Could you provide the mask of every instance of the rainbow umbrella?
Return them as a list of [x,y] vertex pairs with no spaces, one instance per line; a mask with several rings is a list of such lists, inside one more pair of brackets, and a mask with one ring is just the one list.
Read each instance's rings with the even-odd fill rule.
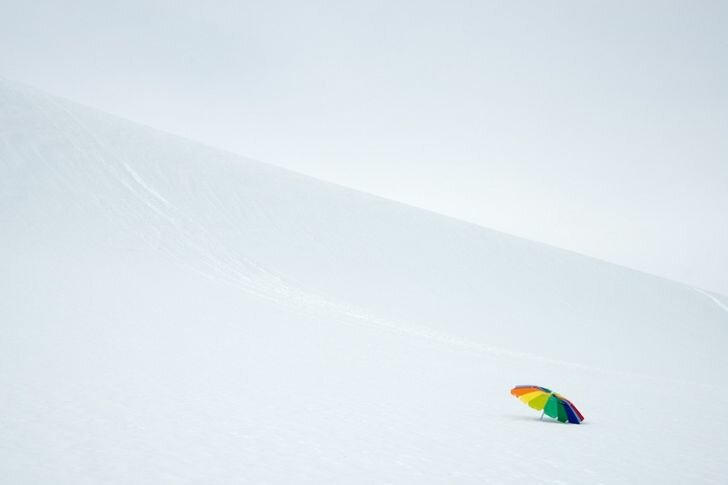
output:
[[523,386],[517,386],[511,389],[510,393],[529,406],[534,409],[543,411],[541,417],[545,414],[561,422],[578,424],[585,420],[583,416],[575,406],[567,399],[559,394],[544,387],[525,385]]

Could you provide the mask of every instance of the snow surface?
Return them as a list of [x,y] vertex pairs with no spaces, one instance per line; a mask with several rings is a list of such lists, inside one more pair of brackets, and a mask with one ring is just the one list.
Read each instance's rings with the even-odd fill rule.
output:
[[[0,82],[0,475],[3,484],[316,483],[725,483],[728,478],[728,394],[723,378],[728,367],[728,298],[339,187],[189,142],[5,81]],[[568,396],[587,418],[580,427],[545,420],[508,394],[517,383],[550,387]]]

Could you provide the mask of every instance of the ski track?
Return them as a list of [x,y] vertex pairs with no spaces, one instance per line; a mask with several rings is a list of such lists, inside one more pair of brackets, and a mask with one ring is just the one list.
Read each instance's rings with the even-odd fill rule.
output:
[[696,287],[689,286],[689,288],[702,295],[709,299],[712,302],[725,312],[728,313],[728,305],[725,304],[715,296],[706,291]]

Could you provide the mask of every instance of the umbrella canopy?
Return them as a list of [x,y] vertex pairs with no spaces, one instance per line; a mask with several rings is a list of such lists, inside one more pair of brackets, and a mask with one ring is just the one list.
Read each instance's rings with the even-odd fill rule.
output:
[[511,394],[532,408],[540,411],[544,414],[565,423],[579,424],[584,420],[583,416],[575,406],[567,399],[559,394],[544,387],[528,385],[517,386],[510,390]]

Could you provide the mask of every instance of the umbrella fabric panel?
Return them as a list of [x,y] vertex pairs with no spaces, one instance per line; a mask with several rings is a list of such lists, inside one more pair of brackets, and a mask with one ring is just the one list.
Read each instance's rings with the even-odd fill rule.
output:
[[559,405],[557,406],[558,414],[557,419],[562,422],[566,422],[568,420],[565,409],[563,403],[564,402],[559,402]]
[[523,403],[528,404],[535,399],[542,396],[548,396],[548,394],[547,394],[542,391],[534,391],[536,392],[531,392],[518,397]]
[[580,422],[578,418],[571,407],[568,404],[564,403],[563,405],[569,422],[578,424]]
[[527,385],[515,386],[511,391],[511,394],[517,397],[531,392],[540,391],[548,393],[552,392],[551,390],[543,387],[537,386]]
[[546,404],[550,397],[550,395],[542,392],[542,393],[529,401],[528,404],[531,408],[538,410],[542,410]]
[[551,395],[544,409],[544,413],[549,416],[553,418],[557,418],[558,414],[557,408],[559,404],[559,400],[555,396]]

